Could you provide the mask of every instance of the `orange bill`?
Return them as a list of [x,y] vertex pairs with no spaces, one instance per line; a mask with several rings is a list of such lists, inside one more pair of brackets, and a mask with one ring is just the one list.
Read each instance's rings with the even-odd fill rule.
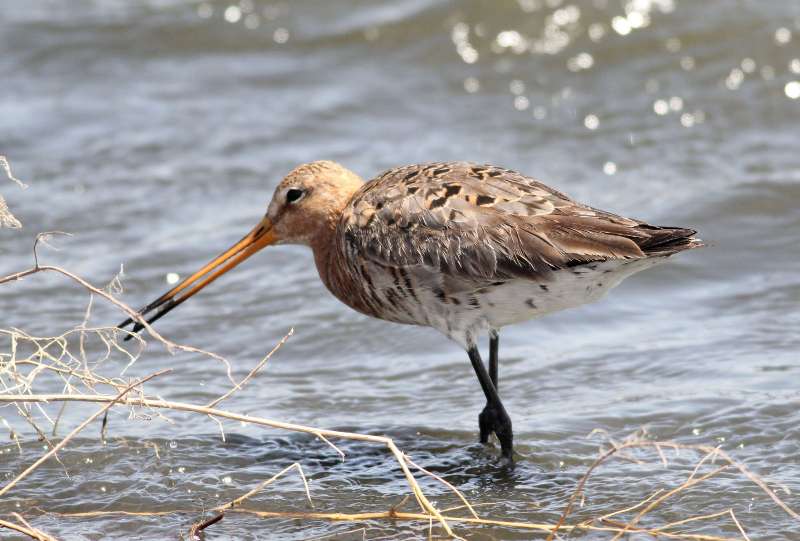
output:
[[[255,228],[239,241],[226,251],[211,261],[198,271],[164,294],[137,312],[138,315],[149,323],[154,322],[198,292],[223,274],[235,267],[255,253],[278,240],[273,231],[271,221],[265,217]],[[122,329],[134,322],[132,333],[136,333],[145,327],[140,323],[132,318],[128,318],[117,326]],[[132,338],[133,334],[126,336],[125,340]]]

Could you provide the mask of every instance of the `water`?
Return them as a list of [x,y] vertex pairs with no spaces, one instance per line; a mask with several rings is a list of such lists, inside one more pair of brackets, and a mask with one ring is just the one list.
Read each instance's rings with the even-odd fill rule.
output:
[[[186,276],[245,233],[260,217],[277,181],[298,162],[333,158],[368,178],[389,166],[459,158],[500,164],[539,177],[581,201],[655,223],[696,227],[710,246],[630,279],[600,303],[503,330],[501,341],[501,392],[513,419],[519,456],[513,472],[497,464],[496,451],[475,444],[483,399],[465,354],[432,331],[368,320],[342,306],[323,290],[306,249],[270,248],[157,324],[167,337],[227,356],[240,380],[291,327],[296,333],[249,386],[222,405],[232,411],[321,427],[389,435],[417,462],[459,487],[484,517],[554,523],[604,438],[586,435],[599,428],[619,440],[645,426],[653,438],[721,446],[767,481],[791,507],[800,508],[798,369],[800,278],[800,160],[797,150],[800,115],[800,4],[777,1],[516,2],[249,2],[119,1],[33,2],[6,0],[0,14],[0,151],[30,188],[24,191],[3,179],[1,191],[25,229],[0,231],[3,275],[29,267],[35,233],[60,229],[75,236],[54,240],[61,250],[40,249],[41,260],[72,270],[96,284],[106,284],[124,263],[125,301],[137,306],[166,290],[168,272]],[[175,424],[118,410],[111,416],[105,445],[95,423],[51,460],[0,501],[0,513],[22,512],[34,525],[63,539],[177,539],[208,508],[234,498],[297,460],[308,474],[317,511],[385,511],[409,492],[390,455],[376,445],[340,441],[346,460],[312,437],[225,421],[225,444],[215,423],[200,415],[168,414]],[[742,476],[730,470],[662,504],[642,521],[647,527],[732,508],[752,539],[792,538],[799,525]],[[654,452],[637,455],[645,464],[611,461],[592,478],[572,522],[616,511],[684,481],[699,457],[684,452],[665,469]],[[81,323],[88,295],[61,277],[41,274],[1,287],[0,328],[18,327],[39,335],[56,335]],[[355,523],[229,516],[208,530],[208,539],[305,539],[326,535],[360,539],[426,537],[428,523],[377,520]],[[174,371],[147,385],[148,392],[174,400],[205,404],[230,388],[221,364],[191,354],[170,355],[154,341],[126,376],[139,377],[167,366]],[[7,406],[0,413],[23,438],[22,456],[10,440],[1,445],[0,475],[9,480],[44,450],[30,428]],[[293,473],[253,498],[252,507],[268,511],[307,511],[302,485]],[[517,529],[453,525],[469,539],[529,539],[533,533]],[[182,510],[165,516],[64,517],[53,514],[102,510]],[[739,536],[729,517],[694,524],[699,532],[732,537]],[[70,405],[61,421],[61,437],[96,408]],[[427,479],[423,487],[440,508],[460,504],[446,489]],[[115,309],[96,301],[91,323],[105,326],[121,319]],[[118,375],[126,360],[115,354],[98,369],[107,376]],[[605,539],[606,533],[575,533],[572,538]]]

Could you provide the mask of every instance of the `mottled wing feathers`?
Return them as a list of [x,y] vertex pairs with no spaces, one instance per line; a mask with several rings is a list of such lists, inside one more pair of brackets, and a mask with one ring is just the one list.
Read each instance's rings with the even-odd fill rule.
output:
[[594,261],[645,257],[651,249],[670,250],[671,243],[690,238],[694,231],[682,229],[662,229],[576,203],[565,195],[535,180],[513,171],[489,165],[453,162],[415,165],[390,170],[364,185],[354,196],[342,216],[340,241],[345,243],[344,249],[378,264],[388,266],[431,266],[443,272],[475,279],[496,280],[542,276],[552,271]]

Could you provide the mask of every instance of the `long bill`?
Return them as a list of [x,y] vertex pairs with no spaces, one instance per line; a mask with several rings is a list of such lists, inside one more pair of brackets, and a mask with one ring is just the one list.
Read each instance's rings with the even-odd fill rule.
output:
[[[226,251],[211,261],[198,271],[164,294],[137,312],[141,318],[147,317],[146,322],[150,324],[159,319],[191,297],[220,276],[235,267],[255,253],[278,240],[273,231],[271,221],[265,217],[253,230]],[[139,321],[135,322],[133,318],[128,318],[117,326],[122,329],[130,324],[135,323],[130,333],[124,340],[129,340],[144,327]],[[153,315],[147,316],[155,311]]]

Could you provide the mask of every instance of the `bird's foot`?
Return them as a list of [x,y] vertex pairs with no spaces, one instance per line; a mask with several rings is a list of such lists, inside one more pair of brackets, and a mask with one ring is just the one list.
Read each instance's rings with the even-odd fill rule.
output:
[[488,403],[479,415],[480,442],[484,444],[488,443],[490,434],[494,433],[497,437],[501,445],[501,451],[503,459],[513,464],[513,435],[511,419],[502,407],[498,408]]

